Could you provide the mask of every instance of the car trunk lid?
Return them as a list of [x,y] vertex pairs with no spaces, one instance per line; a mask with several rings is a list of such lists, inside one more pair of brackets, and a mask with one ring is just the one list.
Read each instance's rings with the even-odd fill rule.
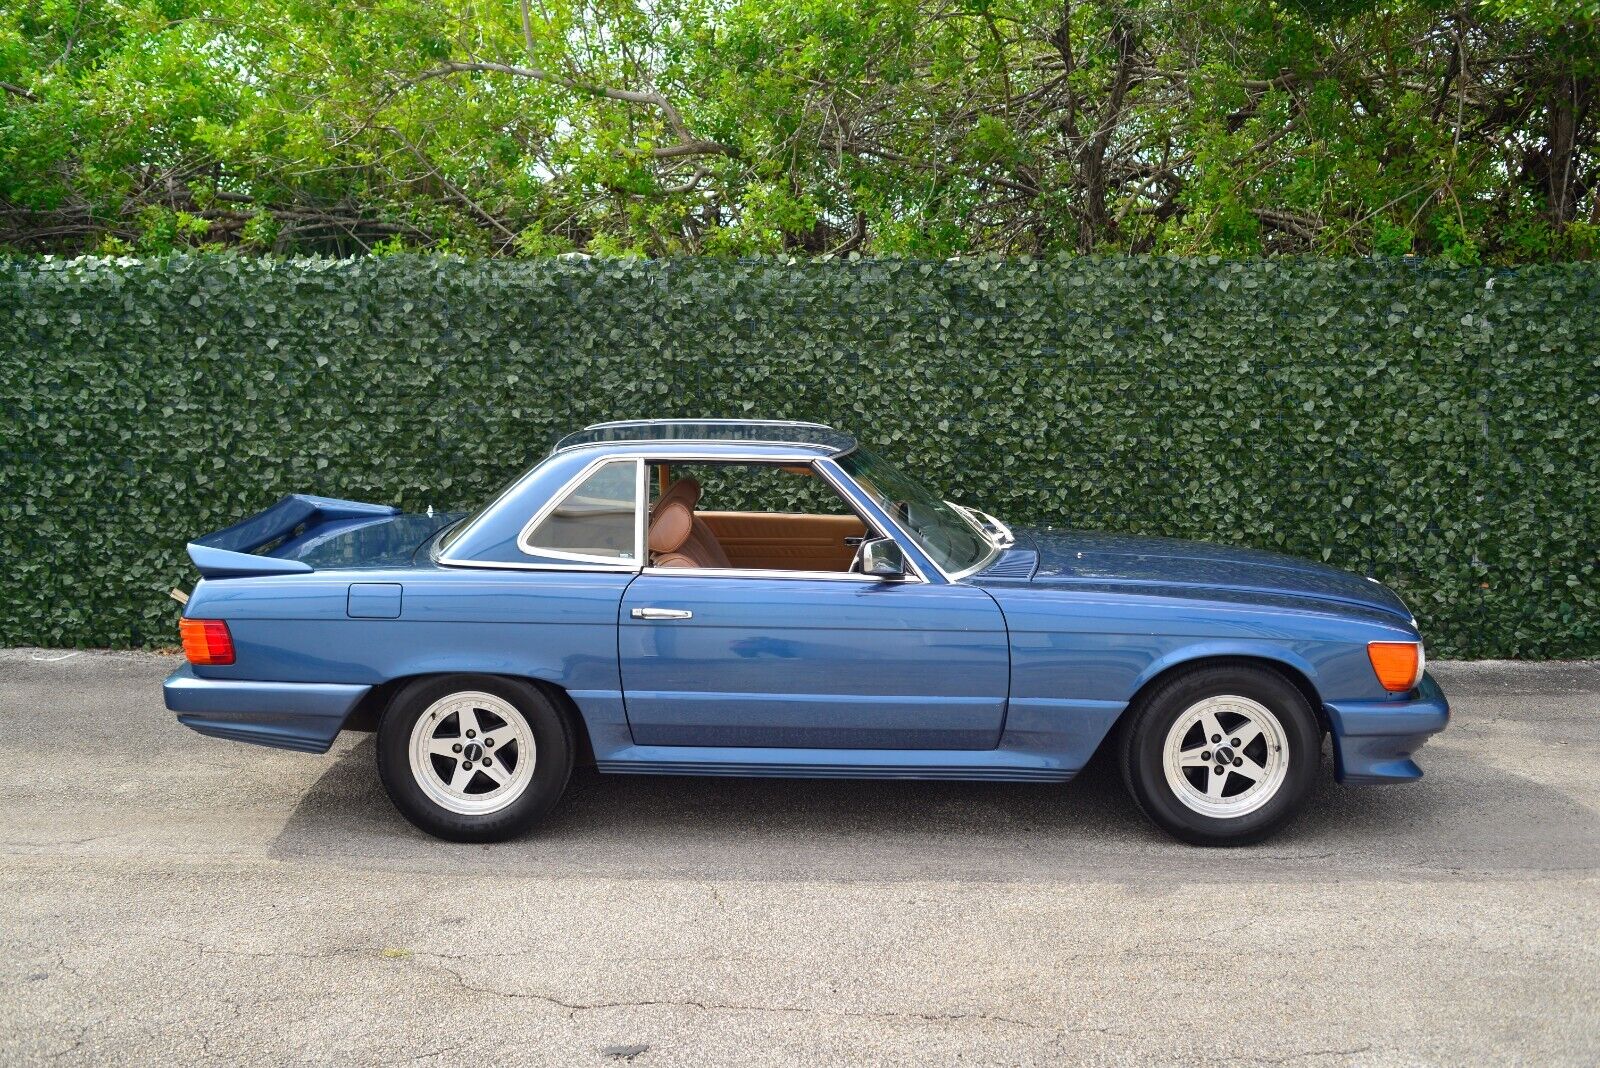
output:
[[190,542],[187,548],[192,561],[204,577],[215,578],[308,572],[320,568],[346,567],[406,566],[421,543],[460,516],[445,513],[422,515],[403,514],[391,506],[292,493],[261,512]]

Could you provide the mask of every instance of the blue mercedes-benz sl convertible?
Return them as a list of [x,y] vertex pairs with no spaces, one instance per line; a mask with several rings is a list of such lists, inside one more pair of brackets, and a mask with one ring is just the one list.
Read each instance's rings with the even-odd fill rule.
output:
[[1067,781],[1106,745],[1141,810],[1174,836],[1199,845],[1260,841],[1295,815],[1319,772],[1324,733],[1331,734],[1335,777],[1348,784],[1417,780],[1414,752],[1449,719],[1445,697],[1427,673],[1417,622],[1397,596],[1375,580],[1268,552],[1149,538],[1019,528],[942,498],[838,431],[815,423],[659,420],[599,424],[573,434],[486,505],[469,515],[400,514],[388,506],[296,495],[187,547],[202,578],[185,605],[181,629],[187,664],[165,680],[165,702],[184,724],[207,735],[321,754],[343,730],[376,730],[379,777],[399,810],[423,830],[451,840],[496,841],[528,831],[553,809],[578,761],[608,773]]

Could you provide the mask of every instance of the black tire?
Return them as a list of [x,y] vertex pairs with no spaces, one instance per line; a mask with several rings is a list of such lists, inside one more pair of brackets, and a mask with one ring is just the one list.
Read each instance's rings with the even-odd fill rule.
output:
[[[563,795],[572,771],[574,747],[571,727],[565,715],[534,685],[520,680],[484,675],[453,675],[414,680],[396,693],[380,721],[377,732],[377,761],[382,785],[399,811],[420,829],[443,840],[478,843],[501,841],[523,835],[543,820]],[[420,718],[441,699],[466,692],[478,692],[502,699],[521,715],[532,736],[534,760],[530,776],[515,799],[496,811],[480,813],[456,812],[432,798],[414,772],[411,760],[412,736]]]
[[[1158,682],[1130,708],[1120,733],[1117,758],[1125,782],[1138,806],[1156,825],[1186,843],[1205,846],[1236,846],[1260,842],[1279,830],[1298,813],[1320,770],[1322,728],[1301,690],[1273,670],[1239,665],[1222,665],[1187,671]],[[1240,815],[1218,816],[1195,810],[1169,781],[1166,766],[1166,746],[1179,719],[1208,698],[1242,697],[1266,709],[1282,729],[1287,766],[1275,791],[1262,790],[1263,801],[1253,810]],[[1222,790],[1232,790],[1245,803],[1244,793],[1254,788],[1249,781],[1230,771],[1221,773]],[[1178,773],[1201,793],[1211,781],[1212,768],[1180,769]],[[1248,759],[1252,768],[1265,761],[1269,739],[1265,733]],[[1221,715],[1243,732],[1249,721],[1224,711]]]

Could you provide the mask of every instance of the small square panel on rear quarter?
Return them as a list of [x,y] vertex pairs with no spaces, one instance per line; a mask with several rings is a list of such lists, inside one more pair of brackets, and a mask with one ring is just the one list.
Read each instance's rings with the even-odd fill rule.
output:
[[349,588],[347,606],[347,615],[352,618],[371,618],[392,619],[400,617],[402,604],[402,585],[397,583],[352,583]]

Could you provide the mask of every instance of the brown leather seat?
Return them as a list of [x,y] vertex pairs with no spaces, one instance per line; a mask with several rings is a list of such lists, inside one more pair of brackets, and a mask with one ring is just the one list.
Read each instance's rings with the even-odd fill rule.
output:
[[666,506],[675,501],[682,500],[693,511],[697,506],[703,490],[697,480],[691,477],[685,477],[676,480],[665,490],[651,508],[650,516],[653,521]]
[[654,509],[649,528],[648,542],[652,565],[660,567],[703,567],[710,566],[697,557],[692,544],[693,514],[689,506],[681,499],[664,501],[665,506]]
[[691,563],[658,564],[657,566],[685,566],[727,568],[732,566],[725,551],[706,523],[694,513],[701,495],[701,487],[697,480],[687,477],[677,480],[664,491],[651,510],[650,547],[652,554],[657,553],[655,533],[656,524],[666,511],[677,505],[683,505],[689,516],[689,530],[685,539],[677,544],[669,555],[685,557]]

